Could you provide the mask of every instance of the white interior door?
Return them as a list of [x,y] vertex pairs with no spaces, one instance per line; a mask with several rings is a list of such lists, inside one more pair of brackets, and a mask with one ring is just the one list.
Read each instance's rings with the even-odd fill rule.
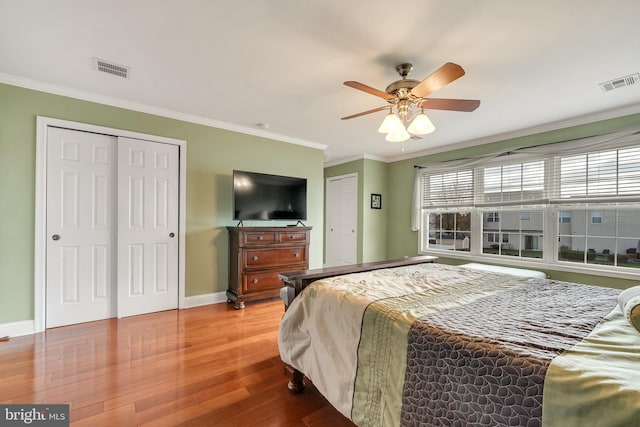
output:
[[357,263],[357,191],[357,175],[346,175],[327,179],[326,190],[326,214],[327,220],[326,259],[326,266],[335,266]]
[[179,150],[177,146],[121,137],[118,141],[118,235],[117,253],[118,287],[117,312],[119,317],[177,308],[178,300],[178,228]]
[[113,317],[114,285],[114,211],[115,137],[51,127],[48,134],[46,195],[47,205],[46,232],[46,327],[52,327]]

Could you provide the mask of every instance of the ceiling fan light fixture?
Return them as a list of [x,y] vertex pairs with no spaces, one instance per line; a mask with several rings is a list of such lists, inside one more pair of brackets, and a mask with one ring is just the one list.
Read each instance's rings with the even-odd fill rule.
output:
[[[431,98],[429,95],[465,75],[464,69],[459,65],[451,62],[447,62],[431,74],[421,81],[407,78],[412,68],[412,64],[404,63],[397,66],[396,71],[400,74],[401,79],[393,82],[383,91],[356,81],[345,81],[344,85],[384,99],[390,104],[388,113],[378,128],[378,132],[387,134],[385,140],[393,142],[401,142],[404,152],[404,141],[411,139],[422,139],[417,135],[425,135],[435,131],[435,127],[429,118],[424,112],[425,109],[434,110],[445,110],[470,112],[475,110],[480,104],[480,100],[466,99]],[[383,106],[341,118],[342,121],[381,111],[388,107]],[[421,113],[415,114],[410,123],[410,118],[417,109]]]
[[397,132],[405,129],[401,121],[395,113],[391,112],[386,115],[383,121],[378,129],[378,132],[383,133],[388,133]]
[[407,129],[409,133],[416,135],[423,135],[428,134],[434,131],[435,127],[423,110],[420,114],[416,115]]
[[402,142],[408,140],[411,136],[405,129],[403,125],[399,130],[392,132],[388,133],[386,137],[385,136],[386,141],[393,142]]

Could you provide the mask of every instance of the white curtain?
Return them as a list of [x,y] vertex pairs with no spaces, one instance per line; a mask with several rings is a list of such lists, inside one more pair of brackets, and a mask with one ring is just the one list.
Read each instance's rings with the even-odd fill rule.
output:
[[421,198],[420,190],[421,188],[420,182],[421,172],[421,168],[415,165],[414,170],[414,179],[412,200],[411,213],[411,231],[418,231],[420,228]]

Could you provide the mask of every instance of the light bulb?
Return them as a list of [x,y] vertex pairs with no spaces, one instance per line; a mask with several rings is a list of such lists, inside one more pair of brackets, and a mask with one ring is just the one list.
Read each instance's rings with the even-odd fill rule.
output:
[[409,133],[416,135],[422,135],[430,133],[434,131],[435,127],[427,115],[422,112],[413,119],[413,120],[407,129]]
[[402,142],[408,140],[410,137],[410,135],[405,129],[403,125],[398,131],[388,133],[385,139],[390,142]]
[[400,130],[401,128],[404,129],[404,127],[397,115],[393,113],[388,113],[385,117],[378,130],[378,132],[383,133],[387,133],[396,132]]

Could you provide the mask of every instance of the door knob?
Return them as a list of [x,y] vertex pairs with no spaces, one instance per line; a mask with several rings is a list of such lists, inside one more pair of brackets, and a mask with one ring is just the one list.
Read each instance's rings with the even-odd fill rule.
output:
[[56,241],[60,239],[60,236],[58,234],[54,234],[52,237],[52,240]]
[[172,232],[170,234],[169,232],[169,237],[172,238],[176,235]]

